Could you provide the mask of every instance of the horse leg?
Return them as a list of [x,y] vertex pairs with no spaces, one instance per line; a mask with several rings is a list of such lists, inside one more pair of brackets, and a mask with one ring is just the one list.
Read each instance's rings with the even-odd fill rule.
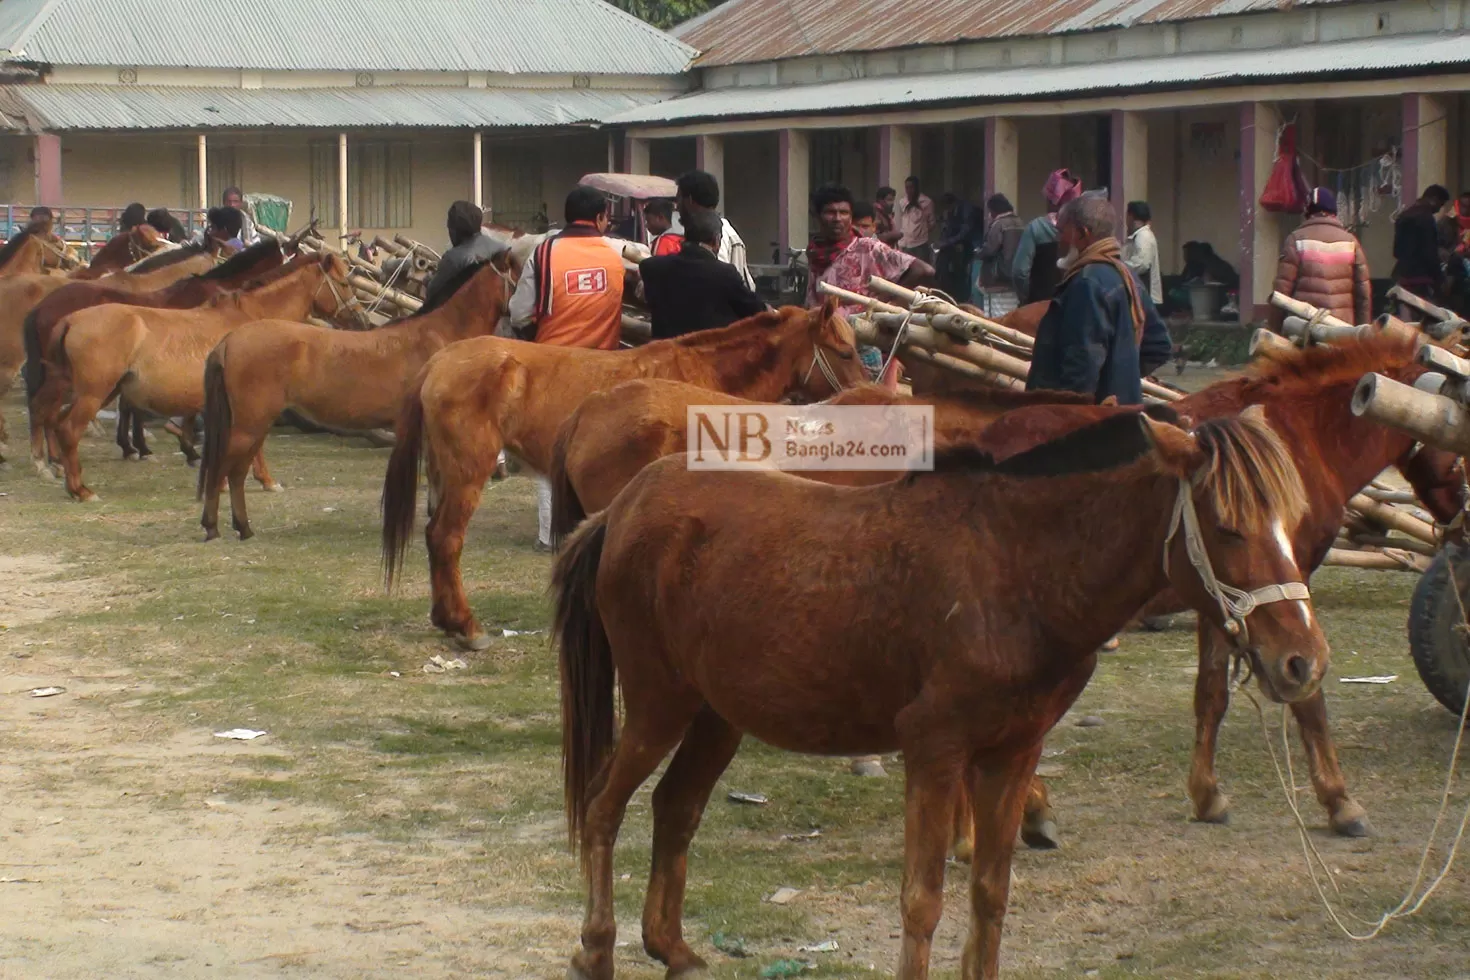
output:
[[176,434],[182,452],[185,457],[187,465],[191,468],[197,466],[200,456],[195,445],[195,435],[198,418],[197,413],[183,417],[182,423]]
[[933,935],[942,911],[945,865],[952,815],[957,804],[961,760],[924,753],[922,748],[905,746],[906,779],[905,838],[905,866],[901,891],[901,914],[904,930],[897,980],[927,980]]
[[70,495],[81,502],[91,502],[98,499],[95,493],[82,483],[79,455],[79,446],[82,436],[100,408],[103,400],[90,394],[78,393],[72,403],[55,428],[65,476],[66,487]]
[[1196,820],[1208,823],[1228,823],[1229,800],[1219,789],[1214,763],[1217,736],[1228,704],[1228,640],[1220,630],[1205,622],[1202,617],[1197,631],[1198,647],[1198,670],[1195,696],[1196,738],[1188,781],[1188,790],[1194,807]]
[[282,492],[286,489],[271,476],[263,454],[263,439],[255,448],[252,460],[252,475],[266,492]]
[[682,915],[687,873],[687,852],[715,784],[736,753],[743,735],[706,706],[692,723],[652,796],[653,818],[652,867],[643,916],[643,944],[649,955],[667,966],[668,980],[705,969],[706,963],[692,951],[682,936]]
[[573,955],[568,980],[611,980],[614,974],[614,951],[616,923],[613,895],[613,851],[629,798],[679,742],[698,708],[673,699],[643,699],[627,701],[627,713],[613,755],[594,783],[595,792],[588,804],[583,830],[582,855],[588,883],[588,900],[581,937],[581,948]]
[[140,459],[148,458],[153,456],[153,452],[148,444],[144,417],[143,413],[130,409],[132,432],[132,440]]
[[1059,848],[1058,830],[1049,802],[1049,796],[1046,785],[1040,776],[1032,776],[1025,802],[1021,832],[1021,840],[1033,849],[1048,850]]
[[251,454],[247,452],[235,458],[227,473],[232,511],[232,525],[242,542],[254,536],[249,524],[246,508],[245,482],[250,468]]
[[455,486],[441,486],[438,494],[433,497],[433,513],[424,530],[430,564],[433,601],[430,620],[469,650],[483,650],[489,646],[489,638],[483,635],[469,606],[460,571],[460,560],[468,525],[484,491],[482,481],[468,481]]
[[124,460],[133,460],[139,458],[139,454],[131,437],[131,426],[134,416],[125,399],[118,399],[116,431],[116,442],[122,452]]
[[1328,730],[1324,696],[1320,689],[1310,698],[1290,705],[1298,724],[1302,741],[1308,757],[1311,776],[1318,800],[1328,811],[1330,825],[1337,834],[1349,837],[1367,837],[1373,834],[1364,808],[1348,796],[1345,781],[1338,762],[1335,746]]
[[971,766],[968,783],[974,804],[976,851],[972,859],[971,878],[971,923],[961,965],[961,980],[994,980],[999,977],[999,960],[1003,921],[1006,913],[1015,840],[1043,744],[1039,741],[1012,758],[981,766]]
[[39,475],[52,480],[58,475],[51,467],[52,460],[60,460],[61,452],[56,436],[56,428],[64,411],[67,392],[66,385],[58,379],[53,371],[43,384],[32,401],[31,408],[33,420],[33,462]]
[[956,860],[963,863],[969,863],[974,853],[974,820],[972,804],[967,786],[962,785],[956,797],[951,836],[951,851]]

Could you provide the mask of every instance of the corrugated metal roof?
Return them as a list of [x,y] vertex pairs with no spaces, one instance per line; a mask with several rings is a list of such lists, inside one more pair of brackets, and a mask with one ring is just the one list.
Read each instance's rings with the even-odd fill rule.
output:
[[413,87],[322,89],[255,89],[66,85],[0,86],[0,114],[12,120],[12,127],[34,131],[274,128],[348,128],[371,127],[462,128],[569,126],[593,122],[662,97],[652,92],[617,92],[592,89],[540,90]]
[[263,70],[460,71],[660,75],[683,72],[697,52],[676,39],[601,0],[183,0],[5,0],[0,5],[0,50],[10,51],[10,60],[59,65],[154,66]]
[[696,64],[700,67],[776,60],[809,55],[843,53],[1002,38],[1056,34],[1246,13],[1277,11],[1295,7],[1349,3],[1360,0],[994,0],[988,3],[969,0],[731,0],[716,9],[675,29],[673,34],[702,52]]
[[684,122],[702,119],[816,113],[949,102],[1000,102],[1109,92],[1311,77],[1332,77],[1386,71],[1408,74],[1435,68],[1470,64],[1470,34],[1399,36],[1338,43],[1301,45],[1293,48],[1199,54],[1089,64],[881,77],[805,85],[740,87],[705,91],[627,111],[606,120],[612,124]]

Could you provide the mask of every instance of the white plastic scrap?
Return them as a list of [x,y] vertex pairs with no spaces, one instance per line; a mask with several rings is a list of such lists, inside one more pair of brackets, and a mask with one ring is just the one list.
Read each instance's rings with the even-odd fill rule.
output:
[[64,693],[66,688],[57,686],[51,686],[32,689],[28,692],[31,697],[36,698],[42,698],[55,696]]
[[839,949],[839,943],[834,939],[830,939],[819,943],[797,947],[797,952],[802,953],[823,953],[834,952]]
[[1391,683],[1397,679],[1399,675],[1379,675],[1375,676],[1351,677],[1339,677],[1340,683],[1361,684],[1374,684],[1383,685]]
[[243,728],[237,728],[214,733],[215,737],[236,740],[252,740],[264,736],[268,732],[261,730],[254,730]]
[[461,659],[445,660],[441,655],[434,655],[423,667],[423,673],[441,673],[451,670],[460,670],[467,669],[467,663]]

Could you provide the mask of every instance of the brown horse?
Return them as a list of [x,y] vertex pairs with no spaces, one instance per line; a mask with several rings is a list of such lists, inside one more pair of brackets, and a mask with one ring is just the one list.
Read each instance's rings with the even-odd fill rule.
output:
[[275,420],[289,409],[318,425],[359,430],[393,426],[405,395],[431,356],[449,343],[492,332],[507,309],[515,275],[507,252],[494,261],[471,266],[445,286],[444,299],[413,316],[368,332],[328,331],[278,319],[251,323],[229,334],[210,354],[205,369],[204,462],[199,474],[198,495],[206,502],[201,520],[208,541],[218,537],[218,510],[222,481],[229,479],[234,526],[242,540],[251,537],[244,490],[245,469],[260,452]]
[[94,280],[123,270],[161,251],[169,250],[167,239],[151,225],[141,224],[126,232],[113,236],[93,257],[86,267],[71,272],[69,278],[76,280]]
[[[95,494],[82,483],[78,447],[80,436],[99,408],[117,394],[125,397],[138,409],[166,416],[191,416],[203,411],[203,366],[210,350],[234,328],[256,320],[278,317],[302,318],[313,313],[329,317],[355,301],[348,281],[349,269],[339,254],[294,257],[279,275],[255,287],[217,296],[203,307],[180,310],[109,304],[82,310],[63,318],[46,361],[48,377],[35,402],[43,426],[54,428],[70,495],[81,501],[95,500]],[[269,490],[274,484],[262,466],[258,475]],[[69,394],[72,404],[62,413]]]
[[[1277,542],[1282,524],[1295,526],[1303,506],[1301,484],[1279,439],[1255,416],[1207,422],[1193,433],[1126,411],[1001,463],[970,447],[940,456],[935,472],[867,488],[835,488],[773,472],[691,472],[679,454],[655,461],[569,539],[553,575],[562,685],[564,780],[569,827],[589,880],[589,902],[570,976],[585,980],[612,978],[616,927],[612,897],[612,852],[628,799],[677,745],[677,750],[653,795],[653,863],[643,918],[644,948],[676,978],[705,966],[681,936],[687,850],[711,791],[746,733],[790,751],[836,755],[903,750],[907,774],[900,980],[927,977],[931,940],[941,912],[951,814],[962,782],[976,799],[970,930],[960,975],[968,980],[996,977],[1016,831],[1044,736],[1079,695],[1096,665],[1096,650],[1152,595],[1172,584],[1206,619],[1233,622],[1262,691],[1274,701],[1296,701],[1317,689],[1329,652],[1290,557]],[[1271,599],[1247,610],[1223,598],[1220,583]],[[615,688],[624,707],[618,726]]]
[[585,350],[486,337],[459,342],[434,355],[410,389],[399,417],[383,493],[383,556],[390,589],[413,528],[420,448],[427,457],[431,517],[426,528],[433,592],[432,622],[473,650],[488,646],[465,596],[458,566],[466,529],[503,446],[541,473],[547,472],[558,427],[587,395],[636,378],[666,378],[761,401],[773,401],[791,392],[819,398],[866,380],[851,328],[830,301],[812,312],[794,307],[767,312],[725,327],[618,351]]
[[[263,241],[215,266],[212,248],[206,263],[193,275],[146,289],[138,280],[181,267],[194,268],[205,258],[197,249],[181,248],[160,253],[136,265],[131,273],[119,273],[99,281],[67,283],[26,313],[23,329],[26,360],[25,374],[30,415],[31,454],[37,471],[49,476],[49,463],[58,456],[53,445],[48,445],[34,402],[46,379],[44,352],[52,348],[58,323],[71,312],[108,303],[125,303],[130,306],[181,309],[199,306],[220,292],[235,289],[280,267],[288,251],[294,253],[296,243],[294,239],[284,248],[274,240]],[[127,459],[133,445],[124,443],[130,427],[138,455],[149,455],[141,433],[141,416],[129,419],[119,410],[119,442]]]
[[48,249],[40,231],[41,225],[34,223],[14,234],[0,249],[0,279],[20,275],[40,275],[45,273],[45,259]]

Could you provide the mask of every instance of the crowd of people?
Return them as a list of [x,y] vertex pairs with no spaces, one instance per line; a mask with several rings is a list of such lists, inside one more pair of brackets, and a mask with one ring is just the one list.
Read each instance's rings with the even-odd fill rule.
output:
[[140,202],[131,203],[119,213],[117,230],[120,234],[129,232],[140,225],[149,225],[168,241],[178,244],[202,245],[209,238],[239,250],[259,242],[259,235],[244,203],[244,197],[240,189],[232,186],[223,191],[221,205],[207,209],[205,227],[197,230],[191,235],[183,223],[167,208],[149,209]]

